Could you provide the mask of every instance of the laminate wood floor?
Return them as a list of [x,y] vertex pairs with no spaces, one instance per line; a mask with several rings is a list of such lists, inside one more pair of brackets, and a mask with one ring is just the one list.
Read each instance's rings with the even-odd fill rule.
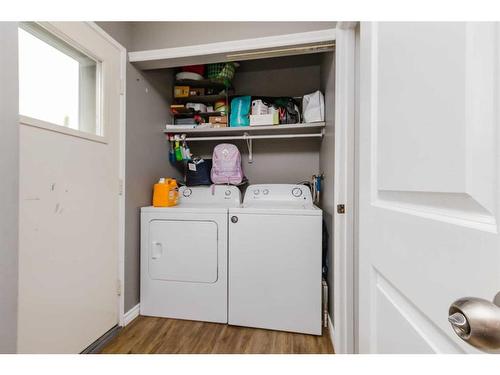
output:
[[318,336],[234,326],[223,324],[160,318],[139,316],[106,345],[100,353],[107,354],[144,354],[148,353],[165,354],[318,354],[334,354],[329,335],[328,329],[324,329],[322,336]]

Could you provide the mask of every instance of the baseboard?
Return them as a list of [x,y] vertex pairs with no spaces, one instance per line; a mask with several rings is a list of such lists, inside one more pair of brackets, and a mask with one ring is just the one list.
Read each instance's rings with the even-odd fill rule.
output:
[[334,336],[334,327],[330,316],[328,313],[328,327],[330,339],[332,346],[334,349],[335,351]]
[[127,326],[132,321],[139,316],[140,310],[140,304],[138,304],[132,308],[127,312],[124,314],[123,319],[123,327]]
[[100,353],[103,348],[118,334],[121,329],[122,328],[117,325],[116,325],[108,331],[102,336],[90,345],[79,354],[95,354]]

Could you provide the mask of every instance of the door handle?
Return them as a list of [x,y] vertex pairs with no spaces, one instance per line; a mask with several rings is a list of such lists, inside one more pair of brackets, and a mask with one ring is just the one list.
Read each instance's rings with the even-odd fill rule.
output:
[[469,344],[479,349],[487,352],[500,353],[500,291],[492,302],[484,299],[472,297],[467,297],[459,299],[452,303],[449,309],[449,313],[448,320],[456,334],[463,340]]
[[155,241],[153,242],[152,243],[152,247],[151,258],[153,259],[157,259],[161,257],[163,253],[163,247],[161,242],[157,242]]

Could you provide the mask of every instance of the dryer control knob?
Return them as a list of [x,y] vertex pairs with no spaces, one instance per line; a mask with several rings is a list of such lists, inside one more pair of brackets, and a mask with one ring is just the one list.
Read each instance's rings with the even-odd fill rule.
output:
[[254,190],[253,191],[254,195],[259,195],[260,194],[260,190],[258,189]]
[[268,195],[269,194],[269,190],[268,189],[264,189],[263,192],[264,195]]
[[231,194],[231,190],[226,190],[225,193],[226,196],[230,196]]
[[302,194],[302,190],[299,188],[294,188],[292,191],[292,195],[295,197],[300,197]]
[[232,216],[231,218],[231,222],[233,223],[237,223],[238,221],[238,217],[236,216]]
[[192,193],[192,190],[190,189],[185,189],[183,192],[183,196],[185,197],[189,197]]

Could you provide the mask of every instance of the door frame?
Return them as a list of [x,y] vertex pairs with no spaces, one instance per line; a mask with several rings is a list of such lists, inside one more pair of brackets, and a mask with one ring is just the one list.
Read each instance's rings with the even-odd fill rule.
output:
[[356,306],[355,293],[356,259],[355,254],[356,222],[355,159],[355,127],[358,107],[356,101],[357,65],[356,46],[357,42],[356,33],[358,22],[339,22],[337,26],[335,56],[335,135],[334,208],[337,212],[337,206],[343,204],[345,208],[345,213],[334,212],[333,247],[333,288],[334,292],[332,328],[330,330],[333,336],[332,341],[336,353],[343,354],[351,354],[355,352]]
[[126,325],[125,314],[125,295],[124,291],[125,269],[125,198],[126,194],[125,189],[126,159],[126,75],[127,53],[127,49],[117,41],[94,22],[84,22],[89,25],[95,31],[120,51],[120,104],[119,127],[120,138],[119,141],[119,181],[116,181],[119,185],[118,205],[119,209],[119,215],[118,222],[119,226],[118,251],[118,269],[117,292],[118,325],[122,327]]
[[[334,249],[333,253],[334,267],[334,302],[333,314],[336,325],[332,342],[337,353],[355,353],[356,312],[355,287],[356,268],[355,241],[357,232],[356,221],[356,183],[355,130],[358,107],[356,86],[359,63],[356,48],[359,41],[356,34],[359,22],[338,22],[335,31],[335,113],[335,176],[334,205],[343,204],[347,207],[345,214],[336,214],[334,221]],[[118,271],[119,278],[117,287],[119,294],[118,301],[119,325],[124,327],[127,323],[124,308],[125,248],[125,177],[126,103],[126,76],[127,50],[94,22],[87,22],[91,27],[120,50],[121,58],[120,148],[120,163],[119,228]],[[343,174],[336,173],[343,170]]]

